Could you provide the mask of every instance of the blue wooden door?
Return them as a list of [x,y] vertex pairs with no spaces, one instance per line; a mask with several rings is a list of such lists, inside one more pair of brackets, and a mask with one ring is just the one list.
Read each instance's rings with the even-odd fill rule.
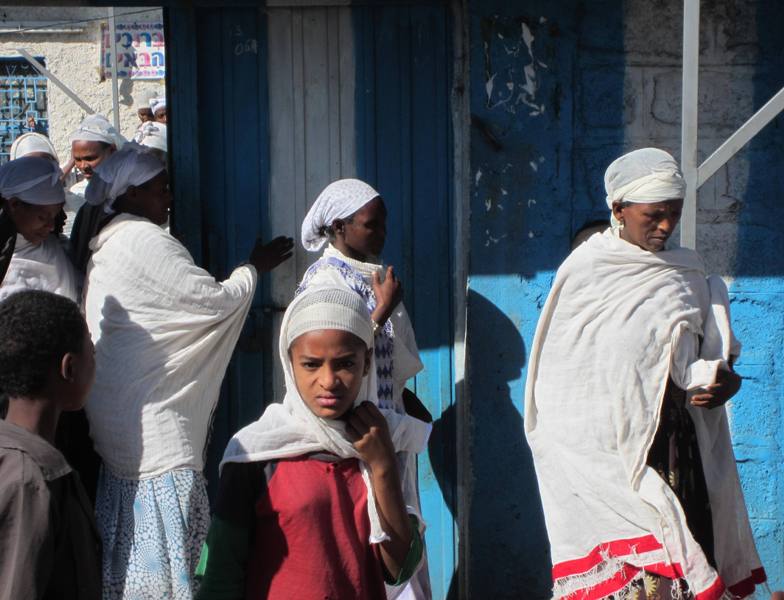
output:
[[[173,176],[175,191],[175,223],[195,256],[220,277],[246,257],[256,233],[298,236],[301,218],[322,187],[337,177],[358,176],[373,184],[383,195],[390,211],[385,259],[396,267],[404,283],[406,304],[412,317],[425,368],[411,385],[437,420],[438,437],[420,461],[420,485],[434,598],[446,598],[457,563],[454,418],[452,364],[452,266],[450,85],[451,48],[449,11],[443,3],[302,8],[276,1],[276,7],[172,9],[168,10]],[[214,482],[217,462],[231,433],[258,417],[266,404],[281,396],[281,382],[276,370],[277,330],[281,313],[312,258],[299,245],[294,260],[264,279],[224,383],[209,449],[207,477]],[[188,64],[188,43],[196,53]]]

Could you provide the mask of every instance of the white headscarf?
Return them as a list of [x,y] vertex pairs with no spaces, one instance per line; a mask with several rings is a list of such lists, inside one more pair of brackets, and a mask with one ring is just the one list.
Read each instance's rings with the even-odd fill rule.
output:
[[329,238],[323,228],[331,226],[336,219],[343,219],[351,216],[366,204],[381,195],[367,183],[357,179],[342,179],[329,184],[320,194],[308,212],[302,224],[301,237],[302,244],[306,250],[314,252],[319,250]]
[[165,152],[168,152],[167,139],[167,125],[163,123],[151,121],[143,124],[141,128],[139,143],[144,146]]
[[0,167],[0,196],[6,199],[16,198],[29,204],[43,206],[60,204],[65,202],[65,194],[63,185],[60,179],[62,172],[57,164],[50,159],[39,157],[24,157],[8,162]]
[[9,155],[9,160],[14,160],[35,152],[46,153],[52,156],[55,161],[59,162],[56,151],[49,138],[41,134],[33,132],[28,132],[17,137],[12,144]]
[[94,114],[86,117],[81,123],[78,128],[71,133],[69,137],[69,142],[72,143],[76,141],[96,141],[115,146],[119,150],[125,144],[126,140],[111,124],[105,116],[98,114]]
[[[606,170],[604,178],[607,204],[611,211],[614,202],[626,202],[646,204],[685,198],[685,184],[678,164],[670,154],[662,150],[654,148],[643,148],[626,154],[613,161]],[[612,219],[613,225],[617,225],[613,216]]]
[[90,181],[85,192],[86,201],[92,205],[99,205],[105,202],[105,210],[110,213],[114,201],[132,186],[139,186],[150,180],[165,169],[164,163],[146,148],[133,142],[127,142],[121,150],[113,153],[100,163],[95,169],[95,174]]
[[150,100],[150,107],[154,115],[158,110],[166,108],[166,97],[160,97],[158,98],[154,98]]
[[[297,337],[310,331],[326,329],[337,329],[353,333],[371,349],[373,342],[372,326],[366,305],[359,295],[345,287],[316,286],[307,289],[292,301],[283,317],[279,342],[279,353],[285,376],[286,394],[282,403],[273,403],[267,407],[260,419],[239,431],[228,444],[221,465],[232,462],[241,463],[265,461],[301,456],[316,452],[327,452],[342,458],[357,458],[358,454],[353,445],[346,437],[344,421],[318,418],[307,406],[297,390],[289,353],[290,346]],[[406,415],[401,415],[389,410],[380,410],[387,420],[395,451],[421,452],[425,448],[430,431],[430,425]],[[383,529],[378,515],[367,464],[360,462],[362,475],[367,487],[368,501],[368,514],[371,526],[370,543],[379,543],[388,538]],[[371,352],[371,362],[354,405],[367,401],[378,404],[374,359]],[[407,499],[407,504],[415,506],[414,499]],[[405,480],[405,473],[401,473],[401,480]]]

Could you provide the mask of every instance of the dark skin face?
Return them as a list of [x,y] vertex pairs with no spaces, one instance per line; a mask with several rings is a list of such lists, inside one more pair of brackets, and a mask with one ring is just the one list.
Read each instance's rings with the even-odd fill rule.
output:
[[72,156],[75,166],[83,173],[85,178],[89,179],[92,177],[94,169],[107,157],[114,151],[114,147],[103,142],[78,140],[72,143]]
[[344,416],[352,407],[358,395],[364,377],[369,369],[371,352],[359,338],[346,331],[329,329],[312,331],[304,334],[295,339],[289,350],[295,382],[300,395],[308,407],[316,416],[327,419],[338,419]]
[[151,109],[149,108],[142,108],[137,111],[138,117],[142,123],[154,121],[155,119]]
[[22,235],[26,240],[35,245],[41,244],[54,230],[56,226],[56,220],[63,207],[63,203],[40,206],[27,203],[15,198],[11,198],[6,203],[9,213],[18,233]]
[[649,204],[632,203],[625,205],[618,203],[613,204],[613,215],[624,226],[619,233],[622,239],[650,252],[657,252],[664,249],[668,240],[674,231],[680,220],[683,206],[683,199],[675,199]]
[[332,225],[335,236],[334,246],[343,254],[353,259],[365,262],[370,257],[379,256],[383,250],[386,237],[386,225],[387,211],[383,200],[380,196],[366,204],[347,220],[341,219],[335,220]]
[[115,208],[117,212],[123,212],[146,218],[156,224],[162,226],[168,221],[172,198],[169,188],[168,176],[165,170],[140,186],[132,186],[121,196],[115,201]]

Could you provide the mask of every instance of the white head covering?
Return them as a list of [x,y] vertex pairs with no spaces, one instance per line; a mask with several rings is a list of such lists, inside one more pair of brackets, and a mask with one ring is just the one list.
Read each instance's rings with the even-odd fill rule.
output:
[[381,195],[367,183],[357,179],[341,179],[330,184],[321,192],[303,220],[301,235],[302,244],[306,250],[314,252],[319,250],[328,239],[325,228],[331,226],[336,219],[343,219],[351,216],[366,204]]
[[144,146],[165,152],[168,152],[167,139],[167,125],[163,123],[152,121],[143,124],[140,133],[140,139],[139,143]]
[[41,157],[24,157],[8,162],[0,167],[0,196],[6,199],[15,198],[27,203],[41,206],[61,204],[65,202],[65,194],[63,185],[60,179],[62,172],[57,164],[52,160]]
[[76,141],[97,141],[116,146],[115,147],[119,150],[127,140],[114,128],[105,116],[98,114],[94,114],[86,117],[75,131],[70,134],[69,139],[70,144]]
[[154,115],[158,110],[166,108],[166,97],[157,97],[159,98],[154,98],[150,100],[150,107]]
[[[685,198],[685,184],[678,164],[670,154],[662,150],[654,148],[643,148],[626,154],[613,161],[607,169],[604,177],[607,205],[611,210],[614,202],[626,202],[646,204]],[[613,216],[612,219],[613,225],[617,225]]]
[[88,184],[85,194],[86,201],[92,205],[99,205],[105,202],[105,211],[110,212],[113,204],[116,199],[127,191],[129,187],[142,185],[164,170],[166,165],[146,148],[133,142],[127,142],[122,149],[112,154],[100,163],[95,169],[95,174]]
[[17,137],[11,146],[9,159],[14,160],[35,152],[48,153],[57,162],[59,162],[56,151],[49,138],[41,134],[33,132],[28,132]]
[[[307,289],[292,301],[283,317],[279,342],[279,354],[285,375],[286,393],[282,403],[274,403],[267,407],[260,419],[244,428],[233,437],[227,446],[221,465],[232,462],[242,463],[264,461],[301,456],[316,452],[327,452],[342,458],[358,458],[356,450],[346,436],[344,421],[318,418],[307,406],[297,390],[289,353],[290,344],[303,333],[325,329],[337,329],[353,333],[371,349],[373,342],[373,333],[369,313],[363,300],[358,294],[344,287],[315,286]],[[430,431],[430,425],[406,415],[400,415],[393,411],[381,410],[387,420],[395,451],[421,452],[425,448]],[[378,543],[388,538],[384,532],[378,515],[367,465],[360,463],[368,495],[368,514],[371,526],[370,543]],[[367,401],[378,404],[374,359],[371,352],[371,363],[354,405]],[[407,498],[407,504],[415,506],[413,499]]]

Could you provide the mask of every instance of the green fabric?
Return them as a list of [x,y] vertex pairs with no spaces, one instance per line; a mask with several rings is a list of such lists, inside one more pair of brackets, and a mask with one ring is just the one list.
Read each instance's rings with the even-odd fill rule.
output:
[[200,583],[195,600],[242,600],[245,596],[245,572],[250,549],[252,529],[233,524],[215,516],[212,521],[205,544],[204,543],[195,576]]
[[391,579],[384,568],[385,580],[388,585],[399,586],[408,581],[416,571],[421,561],[423,552],[423,542],[419,528],[419,519],[414,515],[409,514],[411,526],[412,538],[408,553],[404,561],[397,579]]

